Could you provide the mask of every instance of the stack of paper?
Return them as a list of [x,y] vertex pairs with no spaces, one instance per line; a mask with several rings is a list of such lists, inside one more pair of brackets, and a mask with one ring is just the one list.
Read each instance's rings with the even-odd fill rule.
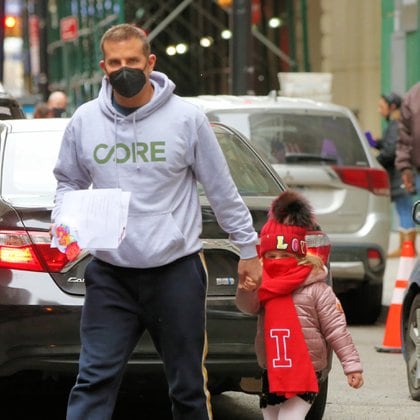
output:
[[[64,194],[59,216],[56,221],[57,226],[58,224],[67,226],[77,239],[79,247],[83,249],[116,249],[124,238],[127,222],[130,196],[131,192],[125,192],[120,189],[90,189],[88,190],[80,190],[67,192]],[[57,238],[53,237],[52,246],[57,247]]]

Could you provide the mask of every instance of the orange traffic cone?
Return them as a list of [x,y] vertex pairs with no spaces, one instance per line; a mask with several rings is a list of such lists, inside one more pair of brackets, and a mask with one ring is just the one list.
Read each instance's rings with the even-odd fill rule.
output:
[[394,291],[391,299],[391,303],[388,311],[383,342],[382,346],[376,346],[376,350],[379,352],[388,352],[397,353],[401,352],[402,345],[401,342],[401,314],[404,292],[408,285],[408,279],[414,267],[416,259],[416,255],[413,242],[409,240],[403,241],[403,243]]

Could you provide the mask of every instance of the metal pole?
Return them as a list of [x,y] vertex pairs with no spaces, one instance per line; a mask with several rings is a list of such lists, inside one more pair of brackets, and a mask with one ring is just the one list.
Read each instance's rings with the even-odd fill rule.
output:
[[308,41],[308,33],[307,10],[307,1],[305,0],[301,0],[301,4],[302,26],[303,51],[304,71],[306,72],[310,72],[309,52]]
[[39,91],[42,96],[43,100],[47,100],[49,94],[48,63],[48,57],[47,53],[48,39],[47,33],[48,29],[47,20],[47,0],[41,0],[38,2],[39,8],[38,14],[39,18],[40,40],[40,64],[39,87]]
[[290,65],[290,71],[298,71],[298,65],[296,61],[297,60],[296,47],[296,40],[295,17],[295,8],[293,0],[288,0],[286,5],[287,9],[287,19],[286,17],[287,24],[288,42],[288,46],[289,54],[295,64]]
[[164,19],[148,34],[148,39],[151,41],[162,31],[188,6],[194,0],[184,0]]
[[257,27],[253,27],[252,30],[252,35],[259,41],[264,45],[279,58],[283,61],[285,62],[292,68],[296,66],[296,62],[292,59],[272,42],[265,36],[259,31]]
[[3,83],[4,71],[4,49],[5,27],[5,0],[0,0],[0,22],[1,20],[0,29],[0,83]]
[[251,0],[234,0],[232,6],[231,27],[232,33],[230,57],[231,63],[231,93],[235,95],[240,95],[247,94],[249,90],[249,80],[251,71],[250,60],[252,48],[251,47]]

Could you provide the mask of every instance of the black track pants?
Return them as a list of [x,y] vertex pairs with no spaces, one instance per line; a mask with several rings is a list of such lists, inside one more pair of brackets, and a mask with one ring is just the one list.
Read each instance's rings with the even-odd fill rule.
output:
[[150,269],[120,268],[94,259],[87,267],[85,275],[86,296],[82,314],[80,334],[82,344],[77,381],[70,394],[66,420],[111,420],[123,373],[130,356],[143,332],[148,330],[164,363],[172,404],[173,418],[177,420],[208,420],[212,418],[204,361],[207,349],[205,303],[207,283],[207,276],[199,254],[195,254],[180,259],[168,265]]

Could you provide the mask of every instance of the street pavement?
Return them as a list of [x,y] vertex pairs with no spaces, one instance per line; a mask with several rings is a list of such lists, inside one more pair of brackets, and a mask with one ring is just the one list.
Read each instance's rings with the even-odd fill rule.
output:
[[350,326],[349,329],[359,352],[364,370],[364,386],[356,390],[349,387],[342,368],[335,354],[333,360],[333,366],[329,376],[329,388],[325,414],[322,420],[411,420],[420,419],[420,402],[414,401],[410,398],[406,376],[406,369],[402,353],[391,353],[377,352],[375,347],[381,345],[384,335],[384,324],[378,323],[370,326]]
[[[388,259],[385,272],[381,315],[375,325],[365,326],[348,326],[360,354],[364,370],[365,385],[360,389],[355,390],[348,387],[339,362],[334,354],[333,365],[329,378],[329,389],[325,414],[322,420],[392,420],[396,419],[405,420],[420,419],[420,403],[411,399],[408,389],[406,375],[406,367],[401,353],[393,353],[379,352],[375,349],[383,343],[385,328],[385,324],[400,265],[400,258]],[[390,240],[389,251],[393,251],[399,244],[399,233],[392,230]],[[420,250],[419,234],[416,239],[416,249]]]

